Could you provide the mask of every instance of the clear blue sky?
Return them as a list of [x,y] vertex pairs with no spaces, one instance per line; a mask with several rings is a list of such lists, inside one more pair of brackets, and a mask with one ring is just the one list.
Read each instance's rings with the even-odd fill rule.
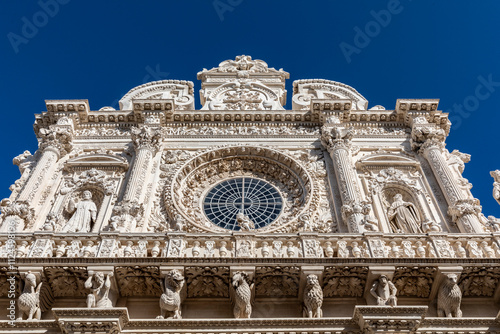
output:
[[[105,105],[117,106],[117,100],[133,87],[148,81],[163,79],[194,80],[198,107],[199,85],[195,74],[202,69],[217,66],[219,62],[244,53],[265,61],[272,67],[282,68],[292,74],[287,87],[289,93],[287,108],[291,108],[292,81],[297,79],[322,78],[343,82],[354,87],[369,100],[370,107],[379,104],[393,110],[397,98],[440,98],[440,110],[449,111],[454,125],[447,142],[449,150],[458,149],[473,156],[463,175],[473,184],[473,194],[480,199],[485,214],[500,216],[500,207],[492,197],[492,179],[488,172],[500,168],[498,146],[500,111],[500,19],[500,1],[450,1],[402,0],[398,1],[264,1],[250,0],[146,1],[43,0],[37,1],[2,1],[0,15],[0,51],[2,118],[0,140],[3,144],[3,153],[0,157],[0,198],[9,197],[8,187],[20,176],[17,167],[12,165],[12,158],[26,150],[35,151],[38,145],[32,130],[34,114],[45,110],[44,99],[88,99],[94,111]],[[460,112],[454,105],[465,105]]]

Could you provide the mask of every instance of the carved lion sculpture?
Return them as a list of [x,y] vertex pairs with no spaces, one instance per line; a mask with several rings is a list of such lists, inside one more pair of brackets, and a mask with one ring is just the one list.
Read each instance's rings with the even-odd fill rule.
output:
[[448,274],[445,278],[439,289],[438,293],[437,302],[437,312],[439,317],[462,317],[462,312],[460,309],[461,300],[462,296],[462,292],[457,284],[458,278],[456,274]]
[[232,280],[232,284],[234,291],[231,297],[234,305],[233,312],[235,318],[250,318],[252,310],[252,296],[253,284],[250,279],[247,273],[237,271],[233,276]]
[[165,276],[163,289],[163,293],[160,298],[161,315],[156,318],[159,319],[170,318],[177,319],[181,319],[181,301],[180,292],[184,285],[185,281],[183,275],[177,270],[172,270]]
[[305,289],[303,294],[304,299],[303,316],[310,318],[322,318],[322,313],[323,293],[317,276],[312,274],[307,276]]
[[40,299],[40,290],[42,286],[41,282],[37,287],[36,282],[36,276],[29,271],[24,280],[25,285],[22,293],[18,299],[18,321],[23,320],[23,315],[27,315],[27,320],[34,320],[32,319],[40,320],[41,316]]

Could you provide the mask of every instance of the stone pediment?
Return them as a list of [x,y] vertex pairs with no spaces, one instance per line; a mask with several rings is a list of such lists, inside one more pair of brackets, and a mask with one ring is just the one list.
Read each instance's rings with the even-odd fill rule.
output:
[[303,80],[298,80],[293,82],[293,98],[292,96],[293,109],[309,109],[312,99],[321,99],[340,100],[345,99],[354,101],[353,102],[352,110],[367,110],[368,102],[363,96],[352,87],[342,83],[329,80],[319,79],[305,79]]
[[91,154],[81,155],[71,159],[66,162],[65,168],[72,169],[83,168],[87,169],[96,168],[100,169],[107,168],[126,170],[128,169],[129,165],[128,161],[124,158],[119,156],[106,154],[102,153],[93,153]]
[[144,100],[149,99],[153,100],[162,99],[173,99],[178,110],[194,109],[193,82],[181,80],[163,80],[159,81],[154,81],[133,88],[122,97],[119,102],[121,110],[133,110],[133,105],[132,100],[137,99]]

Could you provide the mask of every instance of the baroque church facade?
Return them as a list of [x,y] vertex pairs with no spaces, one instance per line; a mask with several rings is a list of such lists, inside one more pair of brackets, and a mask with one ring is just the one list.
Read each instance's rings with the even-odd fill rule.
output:
[[[196,110],[193,82],[180,80],[153,81],[131,89],[120,101],[119,111],[109,107],[91,111],[87,100],[46,100],[46,111],[36,115],[34,129],[40,145],[34,155],[27,151],[13,159],[22,175],[11,187],[12,195],[0,202],[0,255],[2,262],[0,269],[0,333],[322,333],[500,333],[500,220],[483,214],[479,202],[470,192],[471,184],[461,176],[470,156],[456,150],[450,153],[444,146],[451,124],[434,99],[398,99],[392,111],[380,106],[368,107],[368,101],[351,86],[330,80],[308,79],[293,82],[292,110],[285,109],[287,72],[269,67],[264,61],[240,56],[199,72],[201,109]],[[500,202],[500,171],[494,171],[494,195]]]

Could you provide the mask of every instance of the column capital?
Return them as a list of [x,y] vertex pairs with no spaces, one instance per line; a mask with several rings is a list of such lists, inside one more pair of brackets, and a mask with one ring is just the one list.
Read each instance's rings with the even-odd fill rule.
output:
[[132,127],[131,130],[132,141],[134,145],[135,150],[138,151],[142,149],[146,149],[151,151],[154,154],[159,151],[161,143],[163,136],[161,129],[157,127],[153,127],[145,125],[138,127]]
[[428,123],[425,119],[420,121],[418,119],[421,117],[417,117],[414,121],[412,128],[411,137],[410,144],[411,142],[411,148],[419,153],[424,153],[426,149],[434,147],[440,150],[444,149],[445,146],[446,132],[442,129]]
[[15,227],[16,231],[21,231],[31,227],[34,222],[35,215],[34,214],[34,209],[30,207],[28,203],[23,201],[18,201],[12,202],[7,199],[5,199],[0,202],[0,206],[2,213],[1,217],[3,218],[3,225],[1,230],[7,230],[15,232],[11,230]]
[[449,206],[448,210],[448,214],[451,216],[453,221],[455,222],[464,216],[469,214],[477,216],[481,213],[482,209],[481,205],[479,205],[479,200],[474,198],[470,199],[461,199],[456,201],[453,205]]
[[328,127],[324,126],[322,129],[321,140],[322,145],[327,149],[330,153],[337,149],[344,148],[342,149],[350,150],[352,146],[352,139],[354,135],[354,131],[352,127],[347,128],[343,127]]
[[58,159],[70,152],[72,149],[73,131],[71,126],[57,125],[52,125],[48,128],[43,128],[39,130],[39,137],[40,139],[39,148],[42,152],[49,151],[53,151],[58,155]]

